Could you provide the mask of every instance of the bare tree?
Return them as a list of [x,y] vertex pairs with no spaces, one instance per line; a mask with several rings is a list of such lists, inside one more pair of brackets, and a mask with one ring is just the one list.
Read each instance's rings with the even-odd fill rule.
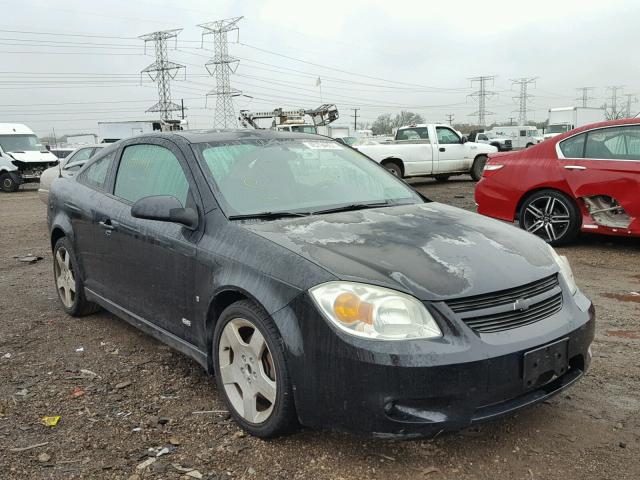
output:
[[386,113],[379,116],[373,123],[371,128],[374,135],[389,135],[392,133],[393,125],[391,114]]

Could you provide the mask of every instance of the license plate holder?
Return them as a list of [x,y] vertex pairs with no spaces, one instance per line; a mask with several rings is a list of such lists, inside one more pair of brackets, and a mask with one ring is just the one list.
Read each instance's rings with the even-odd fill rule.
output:
[[526,389],[538,387],[547,383],[565,374],[568,369],[568,339],[563,339],[524,353],[523,370],[523,384]]

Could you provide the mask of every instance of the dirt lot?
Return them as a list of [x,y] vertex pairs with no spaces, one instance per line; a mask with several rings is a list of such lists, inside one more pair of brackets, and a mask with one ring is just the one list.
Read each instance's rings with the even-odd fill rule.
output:
[[[213,382],[196,363],[136,331],[126,323],[105,312],[82,319],[68,318],[59,306],[53,284],[45,210],[33,187],[15,194],[0,194],[0,457],[0,478],[179,478],[189,471],[190,478],[303,479],[565,479],[640,479],[640,295],[640,240],[590,237],[562,250],[570,259],[580,287],[593,299],[599,314],[592,367],[587,376],[567,393],[509,418],[432,440],[397,442],[366,439],[335,432],[304,431],[282,439],[264,441],[244,436],[226,414]],[[473,210],[473,183],[466,180],[437,184],[430,180],[412,180],[414,186],[433,199]],[[45,258],[33,264],[20,263],[14,256],[31,253]],[[149,449],[166,448],[170,451],[145,468],[140,464],[152,462]],[[55,428],[42,425],[42,416],[62,416]]]

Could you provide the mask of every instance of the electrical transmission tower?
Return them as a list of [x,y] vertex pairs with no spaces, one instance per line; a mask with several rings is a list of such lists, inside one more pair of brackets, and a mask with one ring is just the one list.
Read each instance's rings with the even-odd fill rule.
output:
[[486,87],[489,81],[493,82],[496,76],[480,76],[469,78],[472,85],[476,82],[480,85],[477,91],[470,94],[470,97],[477,98],[478,104],[478,110],[468,115],[479,117],[478,118],[478,126],[482,127],[486,127],[486,115],[491,115],[494,113],[486,110],[486,102],[487,98],[494,96],[496,93],[492,91],[488,91]]
[[577,88],[577,91],[581,92],[581,95],[575,100],[581,102],[581,106],[585,108],[589,107],[588,106],[588,101],[594,99],[594,97],[589,96],[589,92],[594,90],[594,87],[579,87],[581,88]]
[[633,114],[632,116],[631,107],[632,103],[636,103],[638,100],[636,94],[632,94],[628,93],[624,95],[627,97],[626,104],[626,118],[632,118]]
[[535,81],[537,80],[537,77],[524,77],[517,79],[511,79],[513,85],[519,85],[520,89],[519,95],[513,98],[519,102],[518,117],[519,125],[526,125],[527,121],[527,110],[528,112],[527,103],[528,99],[533,98],[533,96],[527,93],[528,87],[531,84],[535,85]]
[[216,95],[216,105],[214,115],[214,128],[230,128],[238,126],[234,110],[233,97],[241,95],[240,91],[232,88],[230,82],[230,74],[236,71],[239,63],[238,59],[228,54],[228,32],[236,31],[239,39],[239,28],[236,24],[244,17],[235,17],[197,25],[203,29],[202,37],[210,34],[214,35],[214,57],[208,61],[205,65],[210,75],[215,77],[216,87],[206,95]]
[[[616,119],[620,118],[621,113],[619,109],[618,98],[618,92],[621,92],[624,86],[620,85],[608,86],[606,90],[611,92],[610,100],[611,104],[609,105],[610,111],[608,114],[608,119]],[[607,105],[605,102],[605,109],[608,110]]]
[[155,52],[156,60],[140,72],[148,74],[152,81],[156,82],[158,86],[159,101],[146,112],[159,112],[161,120],[167,120],[171,119],[173,111],[180,110],[183,108],[171,101],[170,81],[176,77],[180,69],[185,68],[184,65],[168,61],[167,40],[175,38],[177,43],[177,36],[183,29],[175,29],[171,30],[158,31],[138,37],[145,42],[145,51],[148,42],[153,41],[155,45]]

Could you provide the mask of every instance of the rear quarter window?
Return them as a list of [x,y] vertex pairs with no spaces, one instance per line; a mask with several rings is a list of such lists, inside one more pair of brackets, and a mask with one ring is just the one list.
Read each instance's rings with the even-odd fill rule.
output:
[[559,145],[561,151],[565,158],[584,158],[585,134],[580,134],[562,141]]
[[102,157],[97,159],[89,165],[79,174],[77,178],[79,182],[95,189],[106,190],[106,183],[109,170],[116,156],[116,150]]

